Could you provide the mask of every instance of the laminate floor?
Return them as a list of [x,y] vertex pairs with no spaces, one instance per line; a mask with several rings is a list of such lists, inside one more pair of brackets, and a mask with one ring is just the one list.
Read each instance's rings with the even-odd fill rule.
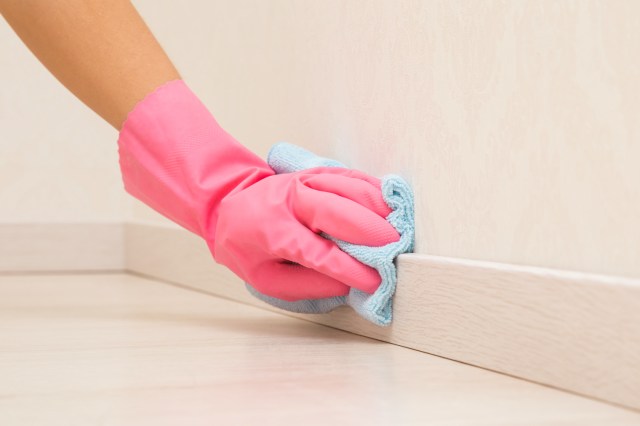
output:
[[0,275],[0,426],[62,425],[155,425],[470,425],[640,425],[640,413],[460,363],[381,342],[130,274],[56,274],[48,275]]

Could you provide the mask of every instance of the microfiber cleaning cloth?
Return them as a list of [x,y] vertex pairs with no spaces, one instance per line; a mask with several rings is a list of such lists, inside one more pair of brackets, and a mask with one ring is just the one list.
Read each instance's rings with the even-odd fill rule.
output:
[[[322,314],[328,312],[342,305],[349,305],[362,317],[380,326],[390,325],[392,318],[392,298],[395,291],[397,279],[394,260],[399,254],[413,251],[415,230],[414,219],[414,200],[412,190],[406,181],[397,175],[386,175],[381,180],[381,187],[383,198],[392,211],[386,219],[399,232],[400,240],[381,247],[372,247],[353,244],[333,238],[325,234],[323,236],[335,242],[341,249],[361,262],[376,269],[382,278],[379,288],[372,294],[368,294],[352,287],[347,296],[341,296],[318,299],[302,300],[291,302],[264,295],[247,283],[247,289],[256,297],[267,303],[284,310],[300,313]],[[279,143],[272,147],[268,156],[268,163],[277,174],[289,173],[317,167],[347,167],[337,161],[320,157],[304,149],[288,143]]]

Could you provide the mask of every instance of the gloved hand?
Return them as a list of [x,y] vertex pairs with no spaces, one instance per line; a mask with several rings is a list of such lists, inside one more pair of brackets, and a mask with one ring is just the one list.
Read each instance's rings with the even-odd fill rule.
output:
[[346,295],[352,286],[372,294],[380,283],[380,277],[374,269],[364,265],[342,251],[332,242],[320,236],[320,232],[357,244],[378,246],[399,240],[399,235],[385,219],[390,210],[383,201],[378,180],[360,172],[339,168],[320,168],[276,176],[265,162],[241,145],[220,127],[214,118],[182,80],[174,80],[161,86],[136,105],[125,121],[118,139],[120,166],[126,191],[168,218],[204,238],[215,260],[225,265],[263,294],[290,301]]

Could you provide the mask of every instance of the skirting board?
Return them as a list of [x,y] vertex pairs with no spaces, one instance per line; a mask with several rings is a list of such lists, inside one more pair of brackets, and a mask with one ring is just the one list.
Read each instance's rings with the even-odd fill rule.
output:
[[[347,308],[341,308],[327,315],[291,315],[344,330],[507,374],[640,410],[640,280],[521,266],[420,255],[403,255],[398,260],[398,287],[394,302],[394,320],[391,327],[381,328],[362,320]],[[184,230],[129,222],[125,234],[127,270],[254,305],[270,308],[247,293],[241,281],[223,267],[215,265],[204,241]]]
[[93,223],[0,223],[0,273],[12,272],[90,271],[122,271],[124,267],[124,223],[119,223],[97,222]]

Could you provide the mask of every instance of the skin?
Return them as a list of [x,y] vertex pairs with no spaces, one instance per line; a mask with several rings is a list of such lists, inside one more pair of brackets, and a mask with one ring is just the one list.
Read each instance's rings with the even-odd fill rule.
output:
[[129,0],[0,0],[0,12],[21,39],[52,74],[84,103],[119,131],[129,111],[146,95],[165,82],[181,78],[178,72]]

